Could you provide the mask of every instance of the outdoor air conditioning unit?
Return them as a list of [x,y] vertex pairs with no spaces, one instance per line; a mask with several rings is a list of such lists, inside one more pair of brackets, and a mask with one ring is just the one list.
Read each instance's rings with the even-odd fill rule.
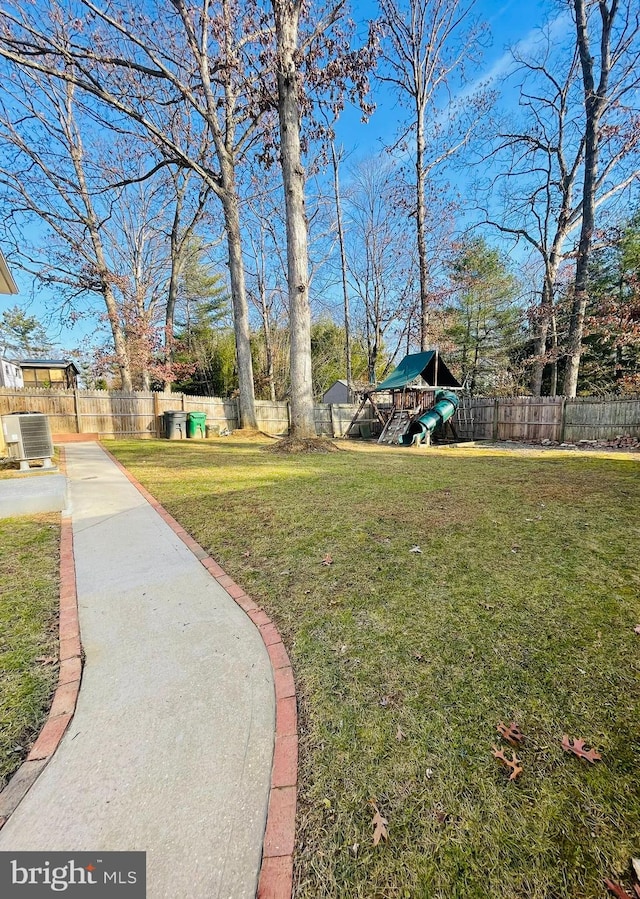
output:
[[48,418],[42,413],[25,413],[6,414],[2,419],[2,424],[4,437],[8,452],[9,458],[20,462],[20,470],[29,470],[29,461],[36,460],[43,460],[43,468],[49,468],[53,467],[51,459],[53,452],[53,447]]

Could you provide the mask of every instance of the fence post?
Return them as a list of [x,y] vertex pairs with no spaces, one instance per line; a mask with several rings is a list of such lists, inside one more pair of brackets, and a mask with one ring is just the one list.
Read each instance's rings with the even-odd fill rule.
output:
[[492,440],[497,442],[498,438],[498,422],[499,402],[498,398],[494,398],[493,409],[492,434]]
[[329,405],[331,435],[333,439],[334,438],[339,435],[336,435],[335,428],[333,408],[333,404],[331,402]]
[[157,391],[153,391],[153,410],[155,422],[155,433],[158,438],[162,437],[162,429],[160,416],[161,416],[160,408],[159,395]]
[[79,410],[79,401],[78,390],[74,388],[73,392],[74,400],[74,410],[76,421],[76,430],[78,434],[83,433],[82,429],[82,425],[81,416]]
[[184,411],[185,411],[185,395],[183,392],[181,395],[181,410]]
[[567,399],[564,395],[562,398],[561,421],[559,441],[561,444],[565,442],[566,412],[566,407]]

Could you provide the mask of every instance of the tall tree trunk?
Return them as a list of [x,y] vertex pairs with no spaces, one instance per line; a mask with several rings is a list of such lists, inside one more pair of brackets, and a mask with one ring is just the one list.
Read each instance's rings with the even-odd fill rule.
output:
[[253,366],[251,354],[248,306],[246,296],[238,203],[233,172],[229,166],[223,177],[225,181],[231,183],[231,187],[225,190],[222,200],[227,238],[231,293],[239,387],[239,411],[241,428],[257,428],[253,375]]
[[556,397],[558,386],[558,341],[557,318],[554,312],[551,319],[551,345],[552,353],[551,376],[550,396]]
[[425,178],[424,161],[425,146],[424,123],[424,110],[418,101],[416,111],[417,115],[416,130],[416,217],[420,296],[420,346],[421,352],[427,350],[429,346],[429,319],[428,272],[426,240]]
[[278,109],[280,129],[280,148],[285,198],[290,328],[291,426],[292,436],[307,438],[316,435],[313,407],[311,356],[311,321],[309,301],[307,226],[305,207],[305,173],[302,165],[300,143],[300,114],[298,94],[296,58],[300,4],[289,0],[272,0],[276,26],[277,58]]
[[539,310],[540,316],[538,326],[538,333],[534,342],[534,353],[536,357],[532,373],[531,386],[532,394],[537,397],[541,396],[544,371],[546,364],[547,342],[553,303],[553,285],[554,279],[551,275],[547,266],[543,283],[541,300]]
[[263,277],[260,275],[258,281],[258,287],[260,299],[261,314],[263,325],[263,332],[265,343],[266,367],[270,398],[272,402],[276,401],[273,354],[273,344],[269,309],[266,298],[266,289]]
[[585,138],[584,173],[582,199],[582,219],[576,266],[573,300],[569,325],[567,363],[562,391],[566,397],[576,397],[586,309],[588,300],[588,273],[595,220],[595,214],[600,128],[600,119],[606,102],[611,61],[610,55],[611,27],[618,8],[618,0],[613,0],[608,8],[606,0],[600,0],[598,7],[602,22],[602,30],[600,42],[600,79],[596,88],[594,74],[594,60],[590,52],[587,11],[584,0],[573,0],[576,18],[577,42],[582,73],[585,115]]
[[75,86],[70,83],[65,83],[65,116],[59,120],[66,136],[69,152],[78,182],[78,187],[85,213],[85,222],[93,249],[97,271],[100,279],[101,291],[104,300],[113,340],[117,366],[119,371],[122,389],[129,392],[133,390],[129,356],[125,332],[122,326],[117,303],[113,289],[97,217],[94,208],[90,191],[86,180],[84,168],[84,151],[80,133],[76,126],[73,113],[74,105]]
[[351,345],[351,331],[350,310],[348,290],[347,265],[344,236],[339,178],[339,162],[335,148],[335,142],[331,140],[331,150],[334,180],[334,189],[338,235],[341,263],[341,269],[345,334],[345,350],[346,378],[349,392],[351,390],[353,382]]
[[118,312],[118,306],[105,269],[100,272],[102,284],[102,295],[104,300],[113,339],[117,365],[120,377],[121,386],[124,391],[132,392],[133,388],[125,335],[120,320]]

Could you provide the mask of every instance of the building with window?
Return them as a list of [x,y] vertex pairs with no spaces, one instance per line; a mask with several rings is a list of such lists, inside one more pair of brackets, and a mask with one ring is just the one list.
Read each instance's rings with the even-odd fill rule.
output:
[[75,389],[77,385],[77,379],[79,372],[74,363],[67,360],[33,359],[26,359],[19,362],[22,373],[25,388],[29,387]]
[[0,386],[15,389],[19,389],[24,386],[22,372],[19,363],[7,359],[0,356]]

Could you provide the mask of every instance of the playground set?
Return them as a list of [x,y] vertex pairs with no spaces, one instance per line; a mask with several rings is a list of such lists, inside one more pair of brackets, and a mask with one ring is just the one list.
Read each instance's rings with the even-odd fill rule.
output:
[[[444,440],[448,429],[456,440],[473,440],[473,423],[468,394],[451,372],[436,350],[406,355],[393,372],[377,386],[364,392],[359,407],[346,432],[347,437],[378,438],[378,443],[405,446],[430,445],[432,438]],[[367,404],[371,407],[374,419],[362,419]]]

